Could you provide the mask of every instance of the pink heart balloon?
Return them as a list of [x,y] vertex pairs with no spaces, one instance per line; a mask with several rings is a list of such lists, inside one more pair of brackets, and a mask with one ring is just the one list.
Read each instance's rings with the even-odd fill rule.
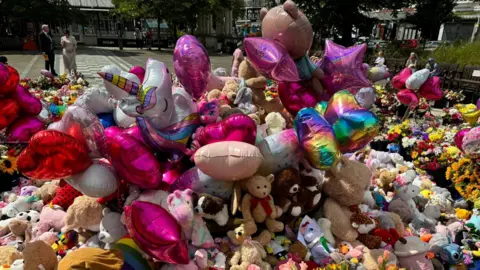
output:
[[148,202],[134,201],[131,206],[125,206],[125,213],[127,229],[132,238],[139,247],[148,254],[157,260],[172,264],[188,264],[189,258],[187,243],[183,235],[181,227],[170,213],[159,205]]
[[320,100],[315,94],[313,90],[307,87],[305,83],[295,82],[291,83],[287,82],[280,82],[278,85],[278,93],[281,101],[285,108],[292,116],[296,116],[299,111],[304,108],[310,107],[314,107]]
[[408,89],[403,89],[405,90],[402,90],[397,93],[397,97],[400,102],[401,103],[405,105],[412,107],[410,108],[414,108],[418,105],[419,101],[419,100],[416,94],[412,91]]
[[466,128],[468,129],[463,129],[457,132],[454,137],[454,141],[456,146],[462,151],[463,151],[462,143],[463,145],[463,140],[465,136],[470,130],[470,128]]
[[295,63],[289,55],[287,50],[279,43],[269,39],[263,38],[246,38],[244,41],[244,46],[249,60],[256,70],[266,77],[279,81],[285,81],[292,82],[299,81],[300,79]]
[[108,154],[110,160],[118,175],[126,181],[139,187],[145,189],[153,189],[157,187],[161,184],[164,169],[158,161],[153,153],[139,141],[127,134],[123,133],[117,135],[109,140],[108,146],[109,148]]
[[417,94],[424,97],[428,100],[435,100],[433,101],[440,100],[443,96],[443,94],[441,90],[440,83],[440,77],[435,76],[427,79],[427,80],[420,88]]
[[124,133],[129,135],[131,136],[142,143],[148,148],[149,148],[148,144],[145,141],[142,135],[140,128],[138,126],[134,126],[127,129],[125,129]]
[[199,142],[201,146],[217,142],[228,141],[236,141],[245,142],[251,144],[255,144],[256,134],[257,129],[255,123],[249,116],[241,114],[235,114],[237,115],[232,115],[221,121],[217,123],[207,125],[205,128],[196,133],[195,140]]
[[205,91],[211,75],[210,64],[210,60],[207,52],[203,45],[194,37],[190,35],[183,35],[177,42],[175,48],[173,57],[175,72],[177,77],[186,90],[192,97],[196,99],[200,98]]
[[105,129],[105,136],[107,140],[108,142],[116,136],[123,133],[126,130],[117,126],[113,126]]
[[21,108],[23,112],[24,112],[29,115],[35,116],[39,114],[42,110],[42,105],[41,100],[30,94],[30,92],[21,85],[17,85],[16,90],[14,93],[14,97]]
[[33,135],[42,130],[45,129],[45,125],[42,121],[35,117],[31,116],[26,116],[16,120],[7,130],[6,133],[8,136],[6,141],[13,142],[28,142]]
[[406,87],[406,82],[408,78],[412,75],[412,71],[410,68],[406,68],[402,70],[402,71],[392,78],[392,86],[397,89],[405,89]]
[[3,64],[0,63],[0,85],[3,85],[8,81],[9,77],[9,71],[7,67]]

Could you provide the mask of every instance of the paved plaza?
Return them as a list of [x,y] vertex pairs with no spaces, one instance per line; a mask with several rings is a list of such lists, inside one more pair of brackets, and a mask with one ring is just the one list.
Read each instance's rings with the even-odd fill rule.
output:
[[[173,65],[173,52],[169,51],[147,50],[142,50],[131,48],[125,48],[122,52],[117,48],[94,47],[82,46],[77,49],[77,61],[78,71],[85,75],[85,78],[93,85],[100,84],[101,80],[97,73],[104,65],[115,65],[126,71],[131,67],[135,65],[145,65],[147,59],[152,58],[164,62],[170,71],[174,72]],[[9,64],[15,67],[22,77],[37,78],[40,74],[40,70],[44,68],[44,62],[43,57],[40,53],[4,51],[0,51],[0,55],[4,55],[8,57]],[[210,55],[212,69],[223,67],[230,71],[233,58],[229,55]],[[55,68],[58,74],[64,73],[64,69],[62,57],[60,50],[56,50]]]

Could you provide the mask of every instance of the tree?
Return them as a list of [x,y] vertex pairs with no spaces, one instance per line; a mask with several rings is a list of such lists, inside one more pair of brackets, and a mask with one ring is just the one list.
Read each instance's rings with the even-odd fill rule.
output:
[[418,27],[422,31],[422,38],[429,40],[436,40],[438,36],[439,31],[441,24],[451,20],[454,18],[453,10],[456,5],[455,0],[415,0],[416,8],[416,13],[412,15],[408,16],[406,21],[410,22]]
[[67,0],[0,0],[0,18],[7,17],[16,18],[20,18],[37,23],[52,21],[51,19],[66,22],[71,22],[75,17],[74,15],[77,10],[71,6]]
[[354,27],[359,28],[372,24],[372,20],[365,13],[384,8],[391,9],[395,16],[396,10],[409,5],[410,0],[358,0],[354,1],[348,0],[297,0],[296,2],[309,19],[312,24],[314,30],[322,34],[322,36],[341,35],[341,44],[347,46],[352,45],[353,41],[351,36]]

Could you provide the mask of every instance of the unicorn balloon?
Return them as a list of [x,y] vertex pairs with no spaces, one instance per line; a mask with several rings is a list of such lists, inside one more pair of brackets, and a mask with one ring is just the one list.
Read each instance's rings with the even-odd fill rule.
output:
[[119,89],[128,95],[121,98],[118,105],[126,115],[136,118],[137,126],[141,129],[144,140],[155,150],[168,152],[175,151],[183,153],[186,148],[186,144],[190,136],[200,124],[200,119],[197,113],[197,107],[192,98],[183,88],[176,88],[172,89],[172,83],[169,71],[163,63],[149,58],[146,65],[146,72],[143,84],[140,84],[121,76],[105,72],[99,72],[99,74],[104,80],[110,84],[107,90],[117,93]]

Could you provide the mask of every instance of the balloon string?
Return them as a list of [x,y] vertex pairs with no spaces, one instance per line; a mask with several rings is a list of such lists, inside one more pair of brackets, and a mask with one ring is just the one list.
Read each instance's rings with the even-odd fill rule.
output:
[[412,109],[413,100],[409,105],[405,113],[403,119],[402,117],[402,122],[403,122],[407,119],[408,119],[409,116],[412,110],[411,107]]

